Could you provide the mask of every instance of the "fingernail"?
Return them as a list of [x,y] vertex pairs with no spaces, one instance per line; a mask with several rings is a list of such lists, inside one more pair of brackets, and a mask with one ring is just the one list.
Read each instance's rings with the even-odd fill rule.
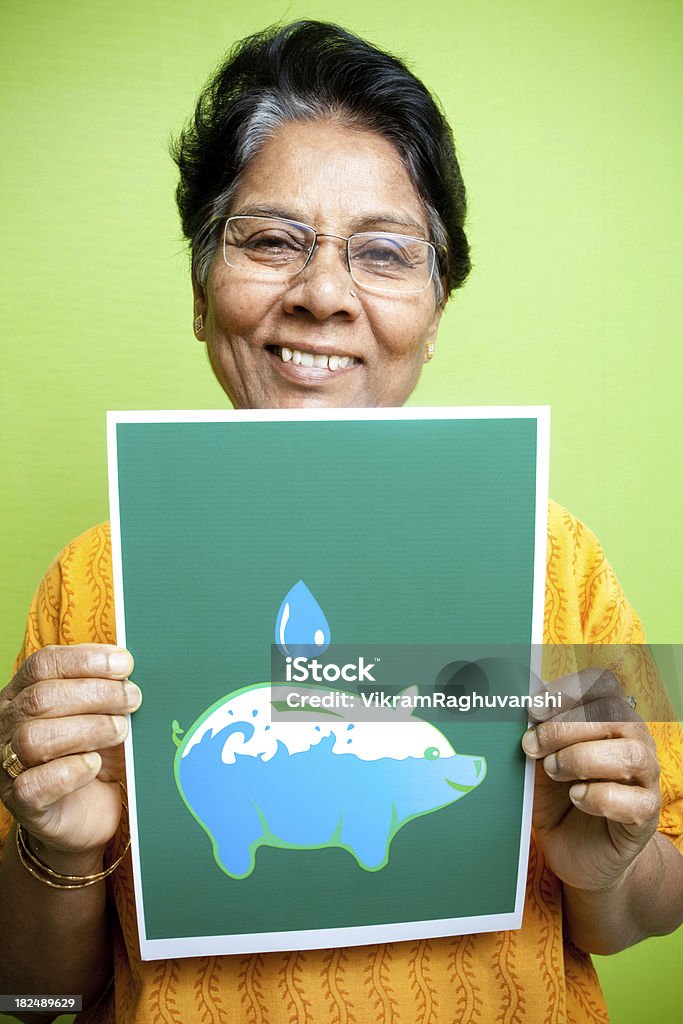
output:
[[539,753],[539,744],[535,728],[530,728],[525,733],[522,739],[522,745],[527,754],[533,756]]
[[552,775],[556,774],[558,769],[557,757],[554,753],[547,756],[544,760],[544,768],[547,774]]
[[115,730],[118,736],[123,736],[126,734],[128,726],[126,717],[121,716],[113,716],[113,721]]
[[87,767],[93,770],[101,768],[101,760],[100,755],[96,752],[88,752],[83,754],[83,759]]
[[142,699],[142,692],[136,684],[131,682],[126,682],[124,685],[124,690],[126,702],[128,706],[132,710],[136,710],[141,705]]
[[117,651],[109,654],[108,659],[108,664],[110,672],[114,675],[119,676],[124,676],[128,675],[132,668],[132,658],[125,652],[121,651]]
[[587,785],[583,783],[579,784],[571,787],[569,794],[573,801],[581,801],[585,797],[587,790]]

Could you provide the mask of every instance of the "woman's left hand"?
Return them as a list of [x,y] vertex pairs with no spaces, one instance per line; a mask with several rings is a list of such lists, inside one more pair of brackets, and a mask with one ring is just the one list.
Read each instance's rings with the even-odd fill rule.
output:
[[609,671],[587,669],[545,687],[548,693],[562,693],[561,711],[538,722],[524,734],[522,745],[526,753],[537,761],[533,822],[539,844],[551,869],[566,885],[585,890],[604,890],[613,887],[656,832],[660,808],[659,769],[654,742],[646,726],[625,699],[620,684]]

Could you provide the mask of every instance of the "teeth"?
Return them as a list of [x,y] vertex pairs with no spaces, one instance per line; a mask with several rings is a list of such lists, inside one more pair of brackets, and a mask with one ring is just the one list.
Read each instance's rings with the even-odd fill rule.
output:
[[331,371],[345,368],[353,364],[356,360],[351,356],[344,356],[315,354],[285,347],[283,347],[277,350],[283,362],[291,362],[295,365],[301,365],[305,367],[327,368]]

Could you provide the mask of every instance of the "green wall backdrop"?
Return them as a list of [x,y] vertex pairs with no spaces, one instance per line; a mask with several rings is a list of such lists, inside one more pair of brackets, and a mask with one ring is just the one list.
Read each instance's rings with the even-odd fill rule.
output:
[[[0,8],[0,75],[2,355],[1,637],[2,678],[8,678],[32,592],[53,555],[78,532],[107,517],[104,411],[108,408],[220,408],[227,404],[191,331],[192,305],[186,260],[173,203],[174,169],[165,149],[169,133],[180,128],[207,73],[232,41],[273,21],[305,16],[336,20],[403,56],[438,94],[452,121],[470,197],[474,273],[445,316],[435,357],[412,400],[417,404],[551,404],[553,409],[551,491],[597,532],[653,642],[682,642],[683,540],[681,536],[683,403],[680,399],[683,211],[680,197],[683,9],[676,0],[564,0],[430,0],[426,3],[380,0],[297,2],[214,0],[4,0]],[[683,945],[681,933],[597,962],[614,1022],[673,1021],[680,1010],[679,972]]]

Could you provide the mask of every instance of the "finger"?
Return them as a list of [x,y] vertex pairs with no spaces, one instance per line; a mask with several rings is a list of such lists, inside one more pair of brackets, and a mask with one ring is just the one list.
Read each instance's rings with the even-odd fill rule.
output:
[[653,749],[654,743],[644,723],[639,719],[632,721],[584,721],[572,722],[556,717],[528,729],[522,738],[523,749],[531,757],[540,758],[574,744],[593,741],[624,738],[638,738]]
[[27,769],[67,755],[112,747],[122,743],[128,733],[128,719],[121,715],[81,715],[76,717],[46,718],[22,723],[13,735],[11,741],[12,749]]
[[545,721],[554,720],[565,722],[625,722],[642,721],[628,702],[622,693],[617,696],[601,697],[582,704],[578,704],[569,710],[559,711],[545,718]]
[[606,782],[578,783],[569,789],[569,796],[577,808],[590,815],[603,817],[612,821],[642,829],[650,827],[657,822],[660,806],[660,794],[651,790],[610,781]]
[[565,747],[545,757],[543,764],[544,770],[553,780],[562,782],[582,780],[613,780],[626,783],[636,783],[647,787],[656,785],[659,775],[659,766],[653,749],[638,737],[624,739],[610,739],[579,743]]
[[66,679],[96,677],[101,678],[124,679],[133,671],[133,658],[127,650],[113,645],[87,644],[76,645],[50,645],[35,652],[24,661],[14,677],[1,693],[4,700],[12,700],[25,688],[43,680],[54,679]]
[[13,700],[3,705],[0,711],[0,739],[11,736],[24,721],[42,718],[56,718],[87,714],[126,714],[140,707],[142,695],[137,685],[130,681],[119,681],[107,679],[58,679],[43,681],[21,690]]
[[605,698],[621,696],[623,691],[616,677],[608,670],[596,668],[589,668],[564,677],[557,681],[546,683],[540,692],[554,698],[539,708],[529,708],[529,717],[537,721],[541,721],[555,715],[558,708],[565,714],[582,705]]
[[72,755],[26,770],[15,779],[5,801],[17,819],[28,826],[40,822],[40,818],[53,804],[90,783],[96,778],[102,764],[101,757],[95,752],[87,752],[82,754]]

